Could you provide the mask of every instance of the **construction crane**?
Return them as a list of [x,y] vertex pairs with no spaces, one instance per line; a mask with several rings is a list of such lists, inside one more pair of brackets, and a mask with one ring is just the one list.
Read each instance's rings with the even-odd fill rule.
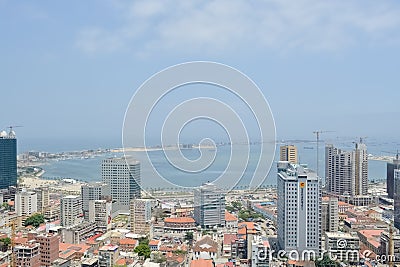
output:
[[1,226],[0,227],[1,228],[11,228],[11,241],[10,245],[11,249],[11,254],[10,267],[16,267],[16,260],[14,248],[15,248],[16,229],[16,219],[12,219],[9,223],[6,223]]
[[317,150],[316,154],[317,152],[317,160],[316,171],[318,178],[319,176],[319,146],[320,138],[320,134],[324,133],[328,133],[333,132],[335,131],[328,131],[318,130],[313,132],[313,134],[317,135],[316,136]]

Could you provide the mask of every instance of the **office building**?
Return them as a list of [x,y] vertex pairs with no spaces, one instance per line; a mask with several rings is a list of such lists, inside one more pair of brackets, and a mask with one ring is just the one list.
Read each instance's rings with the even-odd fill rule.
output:
[[22,190],[24,191],[18,192],[15,196],[15,208],[17,215],[17,216],[26,217],[30,216],[35,213],[37,212],[37,195],[35,192]]
[[388,197],[390,198],[394,198],[394,172],[395,170],[400,169],[400,162],[399,155],[397,152],[396,157],[392,162],[388,162],[387,165],[387,189]]
[[358,196],[363,195],[367,195],[368,189],[368,157],[366,145],[360,141],[361,142],[355,144],[355,149],[352,151],[343,151],[330,144],[326,145],[325,150],[325,173],[327,189],[328,192],[339,195]]
[[79,217],[81,216],[82,212],[82,203],[81,196],[69,195],[71,196],[66,196],[62,198],[61,197],[60,214],[60,224],[65,227],[74,225],[80,222]]
[[140,162],[129,158],[109,158],[102,161],[102,181],[107,184],[110,188],[110,194],[114,203],[113,210],[117,210],[129,210],[130,200],[136,198],[140,198],[141,194],[141,190],[140,185],[141,185],[140,170]]
[[59,258],[59,250],[60,236],[56,234],[52,233],[48,233],[36,236],[36,240],[40,245],[39,249],[40,255],[40,266],[52,266],[52,263]]
[[197,224],[204,228],[210,228],[216,226],[225,226],[225,193],[218,189],[215,184],[209,183],[205,183],[205,184],[194,190],[194,218]]
[[311,251],[317,255],[319,254],[321,247],[320,241],[321,239],[321,195],[319,179],[316,173],[300,165],[294,165],[286,161],[278,163],[278,174],[277,193],[278,197],[277,206],[277,236],[280,249],[287,251],[297,251],[300,255],[306,251]]
[[0,133],[0,189],[8,189],[9,186],[17,187],[17,142],[15,132],[11,129],[9,133],[2,131]]
[[111,215],[112,205],[111,201],[107,200],[91,200],[89,203],[89,221],[92,222],[96,223],[96,224],[100,230],[106,231],[111,230]]
[[85,242],[88,238],[93,236],[94,234],[98,233],[97,228],[98,230],[96,223],[92,222],[83,221],[82,223],[67,227],[61,229],[61,233],[62,241],[63,243],[78,244],[85,243]]
[[93,200],[98,200],[105,199],[110,194],[108,185],[102,182],[93,182],[81,186],[82,206],[84,217],[85,220],[89,220],[89,202]]
[[133,199],[131,200],[130,209],[130,215],[131,231],[135,234],[140,234],[144,235],[149,234],[150,230],[151,218],[151,208],[152,200],[150,199]]
[[287,161],[293,164],[297,164],[298,162],[298,158],[297,147],[293,145],[285,145],[280,147],[280,161]]
[[394,226],[398,229],[400,230],[400,169],[396,169],[395,171],[394,169],[394,193],[393,191],[394,199]]
[[326,232],[337,232],[338,230],[339,225],[338,198],[334,197],[324,197],[322,198],[321,213],[321,219],[322,235]]

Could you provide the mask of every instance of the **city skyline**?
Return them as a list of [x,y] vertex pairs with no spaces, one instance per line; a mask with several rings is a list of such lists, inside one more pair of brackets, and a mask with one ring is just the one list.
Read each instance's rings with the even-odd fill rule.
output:
[[[258,84],[269,103],[275,118],[278,138],[310,138],[313,130],[320,129],[337,130],[336,136],[369,136],[373,138],[395,138],[398,126],[393,124],[390,131],[382,131],[399,113],[392,101],[399,96],[397,73],[399,66],[399,44],[400,6],[396,1],[357,3],[323,3],[301,0],[294,6],[285,2],[270,2],[253,5],[242,0],[228,5],[221,2],[177,4],[174,11],[168,4],[156,2],[117,2],[81,3],[79,11],[70,5],[0,1],[3,41],[0,45],[0,69],[4,75],[0,82],[3,110],[13,110],[1,124],[2,129],[10,125],[24,125],[18,132],[22,148],[45,149],[45,145],[57,145],[65,143],[74,148],[108,146],[120,146],[122,126],[125,110],[136,89],[150,76],[168,66],[194,60],[208,60],[230,65],[245,73]],[[292,114],[304,118],[301,125],[293,125]],[[187,132],[204,136],[199,126]],[[288,96],[282,106],[282,95]],[[327,107],[336,107],[335,112]]]

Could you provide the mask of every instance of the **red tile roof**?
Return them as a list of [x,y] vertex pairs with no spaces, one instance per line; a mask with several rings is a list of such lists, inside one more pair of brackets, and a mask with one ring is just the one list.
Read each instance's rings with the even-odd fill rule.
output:
[[172,218],[168,217],[170,218],[166,218],[165,217],[164,222],[171,223],[193,223],[196,221],[193,218],[189,217],[182,217]]
[[213,267],[213,263],[211,259],[205,260],[207,259],[199,259],[197,260],[192,260],[190,266],[191,267]]
[[237,221],[238,219],[236,216],[226,211],[225,212],[225,220],[228,221]]

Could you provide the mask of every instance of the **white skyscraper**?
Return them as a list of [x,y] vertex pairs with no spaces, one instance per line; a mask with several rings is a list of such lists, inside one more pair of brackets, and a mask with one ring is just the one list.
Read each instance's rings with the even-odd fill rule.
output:
[[102,182],[108,184],[110,189],[110,194],[112,198],[113,202],[116,202],[115,209],[125,210],[129,210],[130,200],[136,198],[140,198],[141,194],[141,190],[140,186],[141,182],[140,175],[140,162],[129,158],[111,158],[103,160],[102,165]]
[[344,195],[355,196],[366,195],[368,191],[368,161],[367,148],[364,143],[361,142],[356,144],[354,151],[343,151],[330,144],[325,147],[325,173],[327,189],[328,192],[339,195]]
[[60,224],[65,227],[75,225],[75,224],[79,223],[79,217],[82,213],[82,203],[81,196],[77,196],[71,195],[70,196],[66,196],[62,198],[61,197],[60,214]]
[[277,220],[278,226],[278,241],[280,248],[287,252],[296,251],[301,255],[305,252],[313,251],[317,256],[321,247],[320,241],[321,237],[321,194],[318,175],[312,171],[299,165],[294,165],[287,162],[278,162],[278,183],[277,187],[278,199],[278,216]]
[[204,228],[208,228],[225,224],[225,194],[220,190],[212,183],[206,183],[194,191],[194,218],[197,224]]
[[130,205],[131,231],[135,234],[148,234],[150,230],[151,216],[151,205],[153,201],[154,200],[148,199],[132,199]]
[[15,195],[15,210],[17,214],[17,216],[29,216],[37,212],[37,195],[35,192],[27,191],[23,190],[25,191],[19,192]]

